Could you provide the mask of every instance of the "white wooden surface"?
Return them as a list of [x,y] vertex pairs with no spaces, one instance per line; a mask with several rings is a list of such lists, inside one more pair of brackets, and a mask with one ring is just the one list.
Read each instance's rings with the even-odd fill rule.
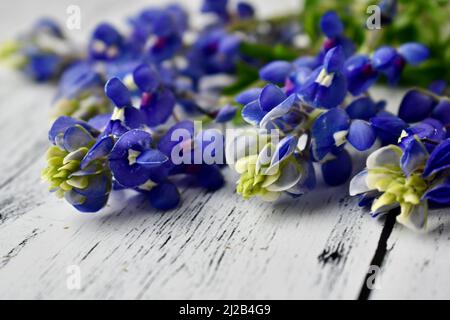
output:
[[[49,105],[55,89],[49,85],[33,85],[14,72],[0,70],[0,84],[0,298],[41,299],[168,299],[172,298],[189,299],[300,299],[355,299],[360,296],[378,299],[391,298],[450,298],[449,254],[450,236],[448,210],[434,211],[431,218],[432,232],[425,235],[415,234],[397,225],[392,230],[382,222],[374,221],[347,196],[347,186],[332,188],[321,186],[312,194],[297,200],[284,199],[272,205],[255,200],[244,201],[233,192],[235,176],[229,171],[225,171],[228,185],[214,195],[195,188],[183,192],[183,205],[175,210],[163,213],[153,211],[140,196],[124,193],[115,194],[106,209],[96,214],[79,214],[68,205],[47,193],[45,184],[40,182],[39,173],[44,164],[43,155],[48,145],[47,138]],[[29,24],[33,18],[45,13],[64,19],[66,5],[79,3],[82,9],[83,29],[73,33],[74,38],[83,39],[90,27],[105,19],[117,22],[152,1],[99,1],[16,1],[0,3],[0,40],[4,40]],[[362,289],[370,267],[375,260],[382,268],[377,275],[379,289],[370,292]],[[68,290],[68,266],[79,266],[81,273],[81,290]],[[388,97],[391,108],[396,108],[401,95],[397,92],[378,89],[374,95]],[[259,2],[267,13],[275,4],[271,1]],[[286,1],[285,9],[295,7],[297,1]],[[197,7],[198,0],[189,4]]]

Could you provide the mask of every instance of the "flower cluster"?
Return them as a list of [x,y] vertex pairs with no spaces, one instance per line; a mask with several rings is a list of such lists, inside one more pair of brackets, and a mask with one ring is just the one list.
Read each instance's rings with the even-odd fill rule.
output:
[[443,95],[446,85],[442,81],[432,84],[433,93],[415,88],[407,92],[396,115],[385,110],[385,102],[372,100],[369,90],[383,76],[391,86],[397,83],[406,64],[417,66],[429,57],[429,50],[420,43],[406,43],[397,47],[382,46],[369,54],[356,53],[356,45],[345,36],[343,24],[335,12],[327,12],[322,17],[320,26],[326,38],[321,50],[314,56],[303,56],[293,61],[273,61],[261,68],[259,75],[266,85],[245,90],[236,97],[236,101],[243,105],[242,116],[245,121],[255,127],[253,140],[244,134],[232,141],[228,148],[240,151],[229,157],[229,161],[240,177],[237,183],[237,192],[247,199],[258,194],[263,200],[274,201],[282,192],[295,197],[315,187],[315,168],[320,167],[324,182],[332,186],[345,183],[352,175],[352,153],[376,149],[367,159],[367,169],[354,177],[350,187],[350,195],[362,194],[360,203],[364,206],[371,204],[371,212],[375,216],[400,206],[399,222],[415,229],[425,229],[428,206],[449,205],[449,145],[448,134],[450,107],[448,98]]
[[[236,192],[246,200],[256,196],[266,201],[274,201],[284,194],[297,198],[314,189],[320,177],[331,187],[349,182],[353,172],[354,154],[362,152],[369,154],[365,169],[350,180],[350,194],[360,196],[360,205],[369,207],[374,217],[400,206],[399,222],[411,228],[421,230],[426,228],[428,208],[450,205],[450,103],[446,81],[435,80],[427,90],[414,88],[407,91],[396,114],[385,109],[386,101],[372,98],[369,90],[379,81],[395,86],[407,71],[419,68],[434,53],[420,42],[374,45],[375,31],[363,42],[355,38],[335,11],[324,12],[317,24],[323,36],[312,51],[298,44],[298,17],[258,20],[255,9],[246,2],[230,3],[226,0],[203,0],[201,11],[213,19],[196,31],[190,26],[188,13],[179,5],[146,8],[128,19],[128,28],[122,31],[109,23],[101,23],[93,30],[84,52],[77,52],[55,22],[48,19],[39,21],[30,32],[0,48],[0,60],[8,62],[37,81],[59,80],[53,115],[56,119],[49,132],[50,147],[47,153],[47,165],[41,175],[50,185],[50,190],[82,212],[97,212],[106,205],[111,191],[129,189],[144,195],[155,209],[170,210],[180,203],[180,188],[198,186],[213,192],[225,184],[220,168],[225,162],[237,172]],[[398,14],[395,1],[381,1],[382,23],[387,30],[395,22]],[[241,124],[245,121],[250,127],[225,135],[226,123]]]

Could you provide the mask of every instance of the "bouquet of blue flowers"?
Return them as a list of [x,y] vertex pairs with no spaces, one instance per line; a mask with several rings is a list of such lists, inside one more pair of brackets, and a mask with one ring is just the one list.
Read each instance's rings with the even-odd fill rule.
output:
[[[58,89],[54,102],[54,121],[49,132],[50,147],[47,152],[47,165],[41,175],[50,185],[49,189],[81,212],[97,212],[105,206],[112,191],[130,189],[146,196],[152,207],[162,210],[172,209],[180,204],[180,187],[193,186],[215,191],[225,185],[222,169],[226,163],[240,175],[235,189],[245,200],[256,196],[265,201],[274,201],[284,194],[295,198],[314,190],[319,175],[330,187],[350,182],[350,195],[359,197],[361,206],[369,206],[372,216],[398,213],[392,209],[399,207],[398,222],[416,230],[426,230],[428,209],[450,205],[450,103],[446,78],[434,78],[425,89],[422,81],[406,92],[396,115],[385,109],[386,102],[372,98],[371,88],[379,81],[392,86],[399,82],[410,83],[422,75],[410,73],[427,67],[428,60],[443,61],[435,49],[413,39],[389,41],[400,13],[396,1],[383,1],[379,4],[383,33],[366,29],[345,15],[341,20],[341,7],[307,0],[304,13],[258,20],[255,8],[248,3],[204,0],[201,11],[215,18],[200,30],[191,30],[187,12],[179,5],[145,9],[129,19],[129,29],[123,32],[108,23],[99,24],[92,33],[84,51],[76,51],[55,21],[47,19],[39,21],[30,32],[4,45],[0,51],[0,58],[37,81],[58,80]],[[352,158],[361,151],[368,155],[365,169],[352,178]],[[299,38],[309,38],[306,45]]]

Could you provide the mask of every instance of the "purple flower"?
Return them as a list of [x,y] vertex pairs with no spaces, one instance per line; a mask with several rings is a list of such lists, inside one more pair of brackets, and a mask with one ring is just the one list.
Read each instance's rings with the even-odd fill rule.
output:
[[351,40],[344,36],[344,27],[338,15],[333,11],[328,11],[321,17],[320,24],[321,29],[327,38],[324,43],[320,56],[325,56],[328,51],[338,46],[342,47],[343,53],[345,57],[350,57],[355,51],[355,46]]
[[49,132],[49,138],[53,145],[47,152],[47,166],[42,172],[42,178],[50,183],[50,191],[55,192],[58,197],[63,197],[78,210],[84,212],[96,212],[106,205],[111,187],[111,175],[107,165],[106,156],[99,153],[94,157],[89,155],[91,146],[95,144],[95,138],[99,133],[85,122],[68,117],[60,117],[54,123]]
[[341,47],[336,47],[328,51],[324,59],[324,65],[313,71],[306,81],[301,87],[299,91],[300,97],[306,102],[316,107],[330,109],[339,105],[342,103],[347,93],[347,81],[342,71],[344,60],[344,54]]
[[278,87],[269,83],[261,91],[257,99],[246,104],[242,111],[242,116],[247,123],[264,128],[279,128],[283,130],[288,130],[294,124],[290,122],[288,116],[290,112],[294,112],[299,107],[296,107],[296,96],[293,94],[287,97],[285,93]]
[[429,54],[428,48],[419,43],[412,42],[404,44],[397,49],[387,46],[383,46],[375,51],[372,58],[372,67],[384,74],[387,78],[390,84],[394,84],[397,83],[400,77],[406,63],[413,65],[419,64],[428,58]]

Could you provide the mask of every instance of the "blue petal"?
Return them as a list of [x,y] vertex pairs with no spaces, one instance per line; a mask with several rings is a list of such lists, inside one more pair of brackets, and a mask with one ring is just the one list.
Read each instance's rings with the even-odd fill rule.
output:
[[133,78],[135,83],[141,91],[145,92],[149,92],[155,90],[159,85],[159,76],[156,70],[148,65],[144,64],[136,68],[133,73]]
[[266,114],[264,116],[261,120],[259,124],[262,128],[267,128],[268,126],[272,121],[277,119],[285,115],[293,108],[295,100],[296,100],[296,96],[295,94],[291,94],[291,95],[278,105]]
[[148,168],[155,167],[159,166],[168,161],[168,157],[160,151],[158,150],[152,149],[148,149],[150,150],[143,151],[136,159],[136,163],[140,165],[144,166]]
[[165,123],[172,114],[175,106],[176,101],[173,93],[168,89],[164,88],[157,93],[153,94],[149,104],[141,105],[141,110],[146,117],[146,124],[151,127],[155,127],[164,123]]
[[84,196],[88,198],[95,198],[102,197],[110,193],[111,187],[111,178],[109,174],[100,174],[89,177],[89,183],[87,187],[83,189],[73,188],[72,190],[79,194]]
[[324,180],[328,185],[332,186],[336,186],[345,183],[349,178],[352,172],[352,163],[351,158],[346,150],[341,151],[335,159],[325,162],[321,167]]
[[147,193],[151,206],[159,210],[163,210],[164,211],[172,209],[178,206],[180,199],[180,195],[177,188],[173,183],[169,182],[165,182],[158,185],[153,188]]
[[396,50],[394,48],[386,46],[383,46],[375,51],[372,58],[372,64],[374,68],[379,70],[385,68],[396,58],[398,54]]
[[351,119],[357,119],[368,120],[372,117],[376,115],[377,111],[377,107],[375,103],[368,97],[362,97],[352,101],[345,109],[349,115]]
[[447,139],[439,144],[433,151],[430,156],[425,166],[423,174],[424,177],[428,177],[445,169],[450,168],[450,139]]
[[318,60],[316,56],[302,56],[293,61],[294,66],[298,68],[306,68],[312,70],[313,70],[320,66],[322,64]]
[[112,78],[106,83],[105,88],[105,92],[109,99],[118,107],[131,106],[131,95],[127,87],[123,84],[121,80],[117,78]]
[[144,116],[140,110],[132,106],[128,106],[130,107],[125,107],[124,114],[125,125],[129,128],[131,129],[135,129],[140,128],[143,124],[145,119]]
[[222,54],[226,56],[233,56],[238,53],[241,41],[241,38],[235,35],[228,35],[224,37],[223,37],[220,42],[218,48],[218,53]]
[[47,81],[51,79],[56,76],[61,65],[62,59],[58,56],[54,54],[41,54],[35,54],[28,57],[28,62],[25,68],[25,72],[31,77],[35,80],[39,82]]
[[401,119],[395,116],[389,115],[383,114],[385,115],[379,115],[370,119],[371,124],[375,131],[378,137],[381,141],[383,145],[393,144],[397,144],[399,138],[402,132],[408,125]]
[[436,203],[443,205],[449,205],[450,203],[450,178],[447,178],[444,182],[437,185],[432,188],[426,192],[423,196],[423,198]]
[[344,65],[345,59],[344,53],[342,47],[340,46],[336,46],[327,52],[324,58],[324,61],[323,65],[325,69],[328,73],[331,73],[341,71]]
[[330,109],[336,107],[341,104],[344,100],[347,93],[347,82],[345,76],[339,73],[335,73],[331,85],[328,87],[320,85],[317,87],[317,91],[314,99],[313,104],[318,107]]
[[104,130],[108,124],[111,118],[111,113],[105,113],[107,114],[103,114],[97,115],[89,119],[88,124],[100,132]]
[[254,17],[255,11],[253,7],[250,3],[240,1],[237,5],[237,12],[240,18],[242,19],[246,19]]
[[237,108],[231,105],[226,105],[226,106],[221,108],[215,118],[215,122],[218,123],[222,123],[227,122],[233,119],[237,111]]
[[121,136],[114,146],[109,158],[112,160],[124,159],[124,158],[128,159],[128,150],[132,149],[136,151],[143,151],[151,148],[152,139],[151,135],[147,132],[142,130],[135,129],[127,132]]
[[214,191],[220,189],[225,183],[222,173],[217,165],[209,165],[201,164],[200,169],[196,175],[198,184],[209,191]]
[[263,111],[267,112],[271,110],[278,105],[287,98],[285,94],[279,87],[272,84],[267,84],[262,90],[259,97],[259,103],[260,107]]
[[118,31],[111,25],[107,23],[100,23],[96,28],[93,33],[93,39],[99,40],[103,42],[108,45],[119,44],[122,40],[122,38]]
[[368,122],[361,120],[355,120],[351,123],[347,137],[348,142],[359,151],[363,151],[368,149],[372,146],[376,139],[376,135],[374,131]]
[[428,87],[429,90],[435,94],[440,96],[444,94],[445,89],[447,88],[447,84],[445,80],[435,80],[437,81],[433,81]]
[[355,96],[359,95],[368,90],[375,82],[378,78],[379,73],[373,68],[369,58],[363,55],[355,55],[347,60],[345,64],[345,74],[347,78],[348,82],[348,90]]
[[185,135],[192,139],[194,134],[194,123],[189,120],[185,120],[176,124],[169,129],[163,137],[159,140],[158,145],[158,149],[169,157],[170,157],[173,148],[181,142],[183,137],[180,137],[179,140],[175,141],[172,139],[172,135],[175,131],[180,130],[186,130]]
[[446,125],[450,124],[450,100],[447,98],[442,98],[438,104],[437,104],[432,113],[432,117],[439,120],[440,121],[445,125]]
[[319,160],[323,159],[333,148],[335,144],[334,134],[339,131],[348,130],[349,126],[350,120],[347,114],[343,109],[338,108],[334,108],[319,116],[314,123],[312,128],[313,148],[315,156]]
[[273,61],[266,65],[260,70],[259,74],[261,79],[275,84],[282,84],[292,71],[292,63],[285,61]]
[[293,136],[287,136],[281,140],[277,145],[271,160],[270,166],[273,166],[277,164],[285,159],[293,153],[296,147],[298,140],[298,138]]
[[68,68],[63,74],[59,82],[58,91],[56,99],[65,98],[70,99],[76,97],[84,91],[93,87],[101,86],[103,82],[99,74],[95,70],[92,64],[85,62],[79,62]]
[[122,185],[128,187],[136,187],[146,182],[149,178],[150,173],[148,169],[138,163],[130,164],[128,157],[130,149],[141,152],[145,151],[151,148],[151,142],[152,140],[150,134],[141,130],[131,130],[121,136],[113,148],[109,157],[109,165],[115,179]]
[[83,121],[75,119],[71,117],[65,116],[61,116],[56,119],[52,125],[51,129],[49,130],[48,137],[51,142],[54,143],[57,136],[63,134],[68,128],[73,126],[75,125],[79,125],[86,129],[87,130],[93,135],[97,135],[99,133],[87,123]]
[[106,157],[112,149],[114,145],[114,139],[110,136],[105,136],[96,142],[91,148],[82,160],[80,165],[81,169],[85,169],[88,164],[94,160],[101,158]]
[[[416,139],[423,140],[429,139],[438,142],[445,138],[445,130],[440,122],[434,119],[428,119],[409,127],[405,129],[407,136],[402,138],[399,145],[404,148],[410,143]],[[429,143],[425,141],[424,143],[430,153],[433,149],[434,151],[435,146],[433,143]]]
[[252,88],[242,92],[238,95],[236,96],[235,101],[243,105],[245,105],[255,100],[257,100],[261,93],[262,89],[263,88]]
[[407,122],[412,123],[420,121],[424,119],[429,116],[434,107],[437,102],[435,98],[430,94],[424,91],[416,89],[412,89],[406,93],[402,100],[400,105],[398,114],[400,118]]
[[398,52],[403,56],[408,63],[412,65],[416,65],[419,64],[425,60],[429,57],[429,51],[427,47],[419,43],[418,43],[410,42],[412,43],[408,43],[404,44],[398,48]]
[[78,211],[88,213],[96,212],[103,208],[106,204],[108,200],[109,196],[109,194],[98,197],[86,197],[86,198],[82,204],[74,205],[73,205]]
[[321,17],[320,24],[321,29],[324,34],[329,38],[334,38],[341,35],[344,31],[344,27],[338,15],[333,11],[328,11]]
[[258,126],[260,122],[263,118],[265,114],[266,113],[262,111],[259,103],[257,99],[255,101],[248,103],[242,110],[242,116],[243,118],[246,122],[255,126]]
[[415,171],[423,167],[429,155],[427,150],[423,144],[423,143],[416,139],[412,140],[405,148],[402,156],[400,162],[401,167],[406,176],[408,176]]
[[63,139],[63,144],[65,149],[70,152],[75,151],[82,147],[89,147],[94,141],[92,136],[86,129],[79,125],[74,126],[70,127],[65,131]]

